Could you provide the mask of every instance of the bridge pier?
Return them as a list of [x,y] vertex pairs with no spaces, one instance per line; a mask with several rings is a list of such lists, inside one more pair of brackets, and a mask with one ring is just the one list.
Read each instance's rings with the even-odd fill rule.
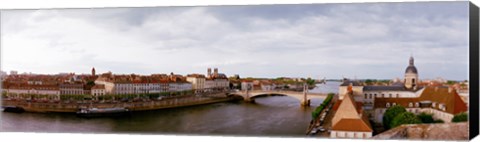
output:
[[301,100],[301,105],[304,106],[310,106],[310,100],[303,100],[302,102]]
[[246,102],[253,103],[255,102],[255,99],[253,98],[247,98],[243,100]]

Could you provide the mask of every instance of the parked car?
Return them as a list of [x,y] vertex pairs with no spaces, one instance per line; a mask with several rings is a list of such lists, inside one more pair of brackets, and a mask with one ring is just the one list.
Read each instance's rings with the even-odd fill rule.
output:
[[325,132],[326,129],[322,127],[320,127],[317,129],[321,132]]

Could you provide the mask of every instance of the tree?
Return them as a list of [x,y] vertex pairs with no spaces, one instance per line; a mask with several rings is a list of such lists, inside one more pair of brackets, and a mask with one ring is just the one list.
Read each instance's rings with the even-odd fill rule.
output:
[[388,108],[384,114],[383,119],[383,125],[385,129],[389,129],[391,128],[390,125],[393,119],[398,115],[404,112],[406,112],[406,109],[404,107],[397,105],[389,108]]
[[306,80],[307,85],[311,86],[315,85],[315,81],[316,82],[314,79],[308,78]]
[[419,124],[423,122],[414,114],[410,112],[404,112],[400,114],[399,114],[392,120],[390,124],[390,128],[393,128],[399,126],[403,124]]
[[464,112],[462,113],[456,114],[452,119],[451,121],[454,122],[464,122],[468,121],[468,114]]
[[95,85],[94,81],[89,81],[85,84],[89,86],[94,86]]
[[433,115],[431,114],[422,113],[418,115],[418,117],[422,122],[423,123],[435,123],[434,118],[433,120]]
[[367,79],[365,82],[365,84],[370,85],[374,82],[370,79]]

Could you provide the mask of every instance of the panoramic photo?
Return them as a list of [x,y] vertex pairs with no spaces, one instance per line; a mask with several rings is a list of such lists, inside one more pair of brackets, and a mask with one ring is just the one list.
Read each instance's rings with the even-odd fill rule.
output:
[[129,134],[243,136],[325,138],[372,139],[468,140],[469,72],[469,28],[468,2],[407,2],[401,3],[300,4],[224,6],[192,6],[117,8],[61,9],[1,10],[1,62],[0,66],[1,92],[0,132],[42,132],[46,133]]

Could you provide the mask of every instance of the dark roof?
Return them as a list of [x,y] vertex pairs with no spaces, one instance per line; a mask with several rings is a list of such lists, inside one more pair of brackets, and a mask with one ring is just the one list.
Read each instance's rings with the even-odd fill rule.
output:
[[412,65],[411,65],[407,67],[405,73],[413,73],[418,74],[416,67]]
[[363,91],[404,91],[406,90],[404,86],[364,86]]
[[342,84],[339,86],[349,86],[351,82],[352,86],[361,86],[361,83],[358,81],[353,81],[348,79],[344,79]]

